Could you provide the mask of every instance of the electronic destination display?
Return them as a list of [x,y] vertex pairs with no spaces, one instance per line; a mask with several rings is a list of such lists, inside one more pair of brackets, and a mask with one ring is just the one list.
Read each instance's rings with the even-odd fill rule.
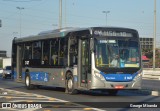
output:
[[121,31],[109,31],[99,30],[95,30],[94,33],[94,35],[99,36],[108,36],[121,37],[133,37],[133,34],[129,32]]

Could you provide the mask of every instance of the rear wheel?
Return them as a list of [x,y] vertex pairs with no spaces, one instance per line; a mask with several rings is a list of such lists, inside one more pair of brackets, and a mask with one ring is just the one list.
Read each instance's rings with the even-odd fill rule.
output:
[[25,80],[25,84],[27,89],[34,89],[34,85],[32,83],[31,85],[30,75],[28,74],[26,74]]
[[78,92],[78,90],[76,89],[74,89],[74,82],[73,75],[70,73],[68,73],[66,79],[66,85],[65,92],[71,94],[77,94]]

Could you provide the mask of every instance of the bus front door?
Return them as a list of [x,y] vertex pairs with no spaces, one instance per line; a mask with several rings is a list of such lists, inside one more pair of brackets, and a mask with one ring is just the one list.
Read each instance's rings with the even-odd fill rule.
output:
[[80,40],[80,46],[81,44],[80,49],[80,53],[81,51],[80,56],[80,62],[79,60],[80,66],[80,86],[86,88],[88,87],[88,79],[90,74],[89,69],[89,48],[90,50],[89,45],[89,40],[87,39],[83,40]]

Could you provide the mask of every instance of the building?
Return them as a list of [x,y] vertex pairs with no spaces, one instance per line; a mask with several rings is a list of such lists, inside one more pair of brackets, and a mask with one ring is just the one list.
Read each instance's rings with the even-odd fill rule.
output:
[[7,56],[7,51],[2,51],[1,49],[0,54],[0,58],[8,57]]
[[153,38],[140,38],[140,40],[142,51],[143,49],[146,50],[144,49],[151,50],[153,49]]
[[3,66],[3,58],[7,58],[7,51],[1,50],[0,51],[0,68],[4,67]]

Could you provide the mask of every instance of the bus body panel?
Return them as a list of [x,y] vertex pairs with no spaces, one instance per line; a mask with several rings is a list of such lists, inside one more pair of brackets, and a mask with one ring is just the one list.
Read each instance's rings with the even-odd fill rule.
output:
[[[123,89],[141,89],[142,75],[143,74],[137,74],[136,76],[134,75],[133,74],[134,78],[135,79],[128,81],[115,81],[117,82],[113,81],[106,81],[105,78],[103,80],[100,78],[96,76],[95,75],[94,73],[92,76],[92,81],[94,81],[90,83],[92,83],[90,89],[116,89],[116,86],[123,86],[122,90]],[[122,79],[122,76],[121,77]]]
[[[25,77],[27,73],[25,72],[28,71],[29,71],[29,74],[31,78],[31,84],[39,85],[52,86],[61,87],[65,87],[65,78],[66,74],[68,71],[73,72],[73,69],[69,68],[64,69],[62,68],[42,68],[44,69],[40,68],[23,68],[22,77],[22,82],[25,83]],[[14,78],[15,80],[19,78],[17,78],[17,73],[18,72],[14,71]],[[77,82],[77,76],[78,75],[74,74],[75,82]]]

